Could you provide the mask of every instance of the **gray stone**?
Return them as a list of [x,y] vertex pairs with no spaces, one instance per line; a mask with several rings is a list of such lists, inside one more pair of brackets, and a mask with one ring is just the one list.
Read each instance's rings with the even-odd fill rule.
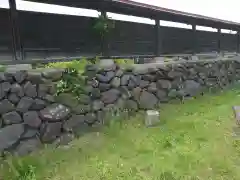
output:
[[28,139],[30,140],[21,141],[19,145],[17,147],[14,153],[15,155],[20,156],[24,156],[30,154],[30,153],[35,151],[39,149],[41,146],[41,141],[40,143],[39,139]]
[[151,93],[147,92],[148,91],[143,91],[140,96],[140,98],[139,102],[140,108],[145,109],[154,109],[156,106],[158,102],[158,100],[156,96]]
[[7,82],[12,83],[14,82],[13,73],[14,72],[5,72],[5,77]]
[[57,81],[60,80],[63,74],[63,71],[65,70],[57,68],[51,69],[45,68],[43,72],[42,73],[43,77],[44,77],[53,81]]
[[138,102],[139,102],[139,100],[142,90],[140,87],[137,87],[133,89],[132,92],[133,99]]
[[140,85],[141,78],[142,77],[138,76],[131,75],[130,78],[129,83],[133,84],[131,85],[135,87],[136,87]]
[[112,89],[108,91],[102,93],[102,97],[101,98],[102,102],[104,102],[106,104],[111,104],[115,102],[118,98],[120,94],[120,92],[116,89]]
[[120,69],[119,68],[116,72],[115,76],[117,77],[121,77],[123,75],[123,71]]
[[91,111],[91,109],[90,105],[78,104],[80,105],[76,105],[78,106],[72,108],[73,113],[78,114],[85,114]]
[[120,81],[121,86],[125,86],[128,85],[128,82],[130,78],[130,77],[131,76],[126,74],[122,76],[121,79],[121,83]]
[[155,81],[155,76],[153,75],[147,74],[142,76],[142,80],[148,81],[152,82]]
[[105,75],[99,74],[96,75],[97,80],[101,81],[99,82],[108,83],[109,82],[114,78],[115,74],[113,71],[108,71],[108,73],[107,71]]
[[17,83],[21,83],[25,80],[27,76],[27,72],[25,71],[17,71],[14,75],[14,77]]
[[151,127],[156,125],[159,124],[160,120],[159,116],[159,112],[153,110],[149,110],[146,112],[145,119],[145,124],[147,127]]
[[167,101],[168,97],[166,96],[168,96],[166,92],[166,91],[160,89],[156,91],[158,92],[156,94],[157,98],[161,101],[159,102],[163,102]]
[[58,138],[61,134],[61,129],[62,125],[61,122],[57,122],[55,123],[49,123],[44,125],[41,130],[41,139],[43,143],[48,143],[52,142]]
[[9,93],[8,99],[11,103],[16,104],[14,105],[18,104],[19,100],[20,102],[20,98],[14,93],[11,93],[10,95]]
[[103,102],[99,100],[95,100],[94,102],[93,100],[92,107],[93,111],[98,111],[104,108],[104,103]]
[[34,101],[32,98],[28,97],[22,97],[18,104],[16,108],[17,111],[23,113],[27,112],[32,105]]
[[138,105],[135,101],[131,100],[127,100],[125,104],[126,108],[130,110],[137,111],[138,109]]
[[83,115],[73,115],[70,119],[64,122],[63,126],[63,130],[66,132],[73,132],[74,128],[75,128],[82,124],[85,120],[85,116]]
[[37,128],[40,127],[41,123],[41,119],[39,117],[37,112],[35,111],[29,111],[23,114],[24,125],[25,124],[26,124],[31,127],[33,128]]
[[168,74],[168,76],[169,78],[174,79],[178,77],[182,77],[183,75],[183,73],[182,72],[174,71],[170,71]]
[[178,95],[178,91],[175,89],[171,89],[168,93],[168,97],[173,99],[177,97]]
[[40,99],[34,99],[33,103],[30,108],[30,110],[34,110],[38,111],[44,109],[45,108],[47,104],[44,100]]
[[46,96],[49,90],[49,86],[48,86],[45,84],[39,84],[38,86],[38,90],[37,91],[38,97],[42,98]]
[[97,119],[96,115],[94,114],[96,113],[87,113],[85,116],[85,122],[90,125],[92,125]]
[[16,124],[8,126],[7,126],[1,129],[0,130],[0,152],[9,148],[13,145],[19,140],[21,136],[24,132],[24,126],[21,124]]
[[27,128],[24,133],[23,135],[22,133],[21,139],[27,139],[31,138],[36,137],[40,134],[39,133],[38,129],[33,129]]
[[121,96],[123,99],[128,99],[132,97],[131,91],[128,90],[128,87],[124,86],[121,86],[119,89]]
[[137,75],[146,74],[148,71],[148,66],[144,65],[137,65],[133,67],[133,73]]
[[150,83],[149,81],[141,80],[140,83],[141,84],[139,85],[142,89],[143,88],[147,87]]
[[44,84],[48,82],[51,82],[43,77],[41,72],[33,71],[28,71],[27,77],[26,79],[32,83],[35,84]]
[[101,92],[109,90],[111,87],[111,85],[109,84],[103,83],[99,83],[99,88]]
[[15,65],[8,65],[6,66],[6,70],[4,71],[8,72],[12,72],[13,73],[19,71],[27,71],[32,69],[32,65],[30,64],[15,64],[17,65],[13,64]]
[[67,145],[72,141],[74,140],[74,135],[70,133],[66,133],[64,134],[63,134],[58,138],[54,141],[54,144],[58,147],[59,146],[63,146]]
[[23,88],[18,84],[16,83],[12,85],[11,88],[11,92],[17,94],[17,96],[22,97],[24,96],[24,93]]
[[167,90],[171,89],[172,86],[170,81],[168,80],[160,79],[162,80],[158,80],[157,83],[158,88],[163,89],[167,89]]
[[183,84],[183,90],[186,94],[187,95],[194,96],[198,94],[201,90],[201,86],[200,83],[197,82],[193,80],[186,80]]
[[0,82],[6,81],[7,80],[5,76],[5,73],[4,72],[0,72]]
[[10,112],[2,115],[3,121],[5,125],[18,124],[22,122],[22,119],[20,115],[15,111],[11,112]]
[[55,101],[55,99],[53,95],[47,94],[41,99],[45,100],[50,103],[54,103]]
[[111,82],[112,83],[110,83],[113,88],[118,88],[119,87],[121,83],[121,79],[118,77],[114,77]]
[[79,95],[79,102],[83,104],[86,104],[87,105],[91,103],[91,97],[87,95],[83,94]]
[[153,83],[150,83],[147,89],[148,91],[152,93],[156,93],[158,89],[157,90],[157,86],[155,82],[151,82]]
[[100,70],[101,69],[103,69],[105,71],[112,71],[116,70],[116,65],[112,59],[101,59],[99,63]]
[[55,104],[50,105],[42,110],[40,112],[40,116],[43,120],[51,122],[62,121],[66,119],[68,118],[66,117],[68,117],[70,113],[70,109],[63,105],[55,103]]
[[6,93],[8,93],[10,90],[12,85],[8,82],[4,82],[0,84],[1,88],[2,91]]
[[77,98],[72,95],[73,94],[67,93],[63,93],[59,94],[56,98],[56,102],[57,102],[66,106],[71,107],[71,108],[76,106],[78,105],[78,101]]
[[28,83],[27,81],[23,87],[24,93],[24,94],[29,97],[33,98],[37,96],[37,92],[36,85],[30,84],[32,83],[28,81]]
[[9,100],[5,99],[1,101],[0,102],[0,114],[4,114],[12,111],[16,108],[14,106]]
[[93,88],[92,92],[91,93],[93,98],[96,99],[100,98],[101,96],[101,94],[100,89],[96,88]]

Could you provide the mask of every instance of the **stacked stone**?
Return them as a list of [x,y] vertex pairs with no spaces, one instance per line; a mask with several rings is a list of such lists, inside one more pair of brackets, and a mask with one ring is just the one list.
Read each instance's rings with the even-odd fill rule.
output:
[[141,64],[123,68],[115,64],[113,60],[101,60],[100,64],[88,66],[86,68],[85,76],[87,76],[86,85],[81,88],[85,89],[77,100],[71,93],[63,93],[54,98],[56,91],[55,85],[64,75],[63,70],[55,69],[46,69],[42,72],[30,70],[26,71],[5,72],[0,73],[0,153],[8,151],[21,155],[23,155],[37,149],[44,143],[52,143],[55,145],[65,144],[71,141],[72,139],[92,130],[96,127],[105,123],[107,113],[111,110],[127,110],[133,112],[140,110],[154,109],[161,103],[165,103],[172,99],[190,97],[196,96],[208,89],[219,89],[240,80],[240,62],[232,60],[221,61],[189,62],[159,64]]
[[55,103],[53,94],[55,93],[55,82],[62,78],[63,70],[47,69],[43,72],[40,72],[32,70],[24,71],[18,71],[0,72],[0,113],[1,117],[0,122],[0,153],[7,151],[22,155],[34,150],[38,148],[42,143],[51,142],[60,136],[62,123],[67,118],[70,113],[70,109],[60,104]]
[[201,94],[208,89],[219,89],[239,79],[239,62],[227,60],[225,61],[187,62],[177,63],[132,65],[134,66],[123,69],[119,67],[111,60],[103,60],[98,67],[92,68],[88,68],[87,74],[94,74],[96,75],[90,78],[88,84],[92,84],[92,88],[97,91],[98,96],[94,96],[92,100],[98,104],[101,104],[101,109],[108,109],[108,107],[113,107],[129,109],[135,111],[142,109],[144,110],[153,109],[161,103],[165,103],[172,99],[178,98],[183,99],[186,97],[192,97]]

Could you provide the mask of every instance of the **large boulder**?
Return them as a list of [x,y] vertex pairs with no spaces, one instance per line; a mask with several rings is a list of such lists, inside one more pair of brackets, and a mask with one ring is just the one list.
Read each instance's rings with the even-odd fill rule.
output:
[[156,96],[151,93],[150,93],[146,91],[142,91],[141,95],[140,96],[139,102],[140,108],[145,109],[154,109],[156,106],[158,102],[158,100]]
[[61,132],[62,123],[61,122],[58,122],[54,123],[49,123],[44,125],[41,129],[41,139],[43,143],[48,143],[52,142],[60,136]]
[[37,110],[35,111],[41,110],[45,108],[47,104],[46,101],[45,101],[41,99],[34,99],[33,103],[30,108],[30,110]]
[[35,138],[37,139],[31,139],[23,141],[21,141],[19,145],[17,147],[14,153],[16,155],[20,156],[24,156],[39,149],[41,146],[41,141],[40,143],[39,139]]
[[85,116],[83,115],[73,115],[70,119],[64,122],[63,126],[63,130],[66,132],[73,132],[74,128],[75,128],[82,124],[82,122],[83,124],[85,120]]
[[3,99],[5,100],[0,101],[0,114],[4,114],[12,111],[15,109],[14,105],[7,99]]
[[112,71],[116,70],[116,66],[115,62],[111,59],[102,59],[101,61],[100,59],[99,65],[100,69],[104,70],[105,71]]
[[32,98],[28,97],[22,97],[18,104],[16,108],[18,112],[24,113],[27,112],[32,105],[34,101]]
[[55,81],[60,80],[63,74],[63,71],[65,70],[57,68],[51,69],[46,68],[42,73],[43,77],[44,77],[53,81]]
[[16,82],[21,83],[25,80],[27,76],[27,72],[25,71],[17,71],[14,75],[14,80],[15,78]]
[[126,74],[122,76],[120,82],[121,86],[126,86],[127,85],[129,80],[130,80],[130,75]]
[[37,92],[36,85],[30,84],[32,83],[28,81],[28,82],[25,83],[23,87],[24,92],[26,96],[33,98],[37,96]]
[[18,84],[16,83],[11,86],[11,90],[9,90],[13,93],[17,94],[17,96],[22,97],[24,96],[24,93],[23,88]]
[[116,74],[112,71],[108,71],[108,73],[107,71],[105,75],[99,74],[96,75],[97,80],[101,81],[99,82],[107,83],[111,81],[115,75]]
[[15,124],[13,125],[7,126],[4,128],[0,129],[0,152],[4,151],[4,150],[9,148],[17,142],[18,142],[18,141],[23,133],[24,133],[24,126],[21,124]]
[[126,109],[134,111],[137,111],[138,109],[138,105],[135,101],[131,100],[127,100],[125,104]]
[[80,104],[76,106],[77,107],[72,108],[72,112],[79,115],[80,114],[85,114],[91,111],[91,106],[89,105]]
[[25,113],[24,112],[23,117],[24,123],[31,127],[36,128],[40,127],[41,123],[41,119],[39,117],[37,112],[35,111],[29,111]]
[[164,102],[168,101],[168,93],[167,95],[166,91],[160,89],[158,90],[157,91],[156,95],[160,102]]
[[15,93],[10,93],[8,96],[8,100],[12,103],[16,105],[17,104],[19,104],[17,103],[21,100],[20,99]]
[[22,119],[20,115],[15,111],[11,112],[10,112],[2,115],[2,118],[5,125],[17,124],[22,122]]
[[70,113],[70,109],[67,107],[61,104],[59,104],[55,103],[55,104],[50,105],[42,110],[40,112],[40,114],[39,112],[41,118],[46,121],[53,122],[62,121],[66,119],[68,118],[66,117],[68,117]]
[[171,81],[162,79],[160,80],[158,80],[157,83],[158,88],[163,89],[169,89],[167,90],[171,89],[172,85],[171,86]]
[[184,91],[186,95],[193,96],[194,96],[201,92],[201,88],[202,90],[200,83],[197,82],[193,80],[187,80],[183,83],[183,87],[182,91]]
[[119,87],[121,83],[121,79],[118,77],[114,77],[111,82],[112,83],[110,83],[113,88],[118,88]]
[[106,104],[111,104],[115,102],[118,98],[120,94],[120,92],[116,89],[112,89],[108,91],[102,93],[102,97],[101,98],[102,102],[104,102]]

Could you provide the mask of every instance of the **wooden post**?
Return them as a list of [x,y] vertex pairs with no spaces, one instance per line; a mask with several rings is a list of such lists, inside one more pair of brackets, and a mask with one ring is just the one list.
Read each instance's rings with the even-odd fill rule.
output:
[[18,13],[16,7],[16,1],[14,0],[7,0],[9,1],[10,11],[10,23],[12,31],[12,36],[13,52],[14,60],[23,60],[24,58],[23,48],[21,42],[20,34],[20,30],[18,22]]
[[[105,35],[102,40],[101,45],[101,49],[103,57],[104,56],[108,56],[108,39],[107,35]],[[105,10],[102,10],[101,13],[102,16],[106,18],[107,18],[107,15]]]
[[219,54],[221,51],[221,30],[222,29],[218,28],[218,36],[217,47]]
[[161,44],[160,29],[160,20],[156,19],[155,22],[155,29],[154,27],[155,31],[155,37],[154,35],[155,39],[155,56],[158,57],[160,56],[161,48]]
[[237,32],[237,51],[235,52],[239,53],[240,51],[239,47],[240,48],[239,44],[240,42],[240,32],[238,30]]
[[198,45],[197,44],[197,39],[196,28],[196,24],[192,24],[192,43],[193,51],[192,49],[194,55],[195,54],[197,53],[198,46],[197,48]]

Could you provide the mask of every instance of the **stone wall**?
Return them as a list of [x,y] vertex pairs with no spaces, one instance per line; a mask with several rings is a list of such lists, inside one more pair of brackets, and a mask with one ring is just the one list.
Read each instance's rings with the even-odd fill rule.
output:
[[51,143],[58,146],[59,145],[69,143],[72,139],[92,130],[106,123],[106,115],[109,110],[119,111],[125,110],[133,112],[140,110],[154,109],[162,103],[166,103],[172,99],[177,99],[184,100],[185,98],[199,95],[210,89],[220,89],[240,79],[240,62],[236,60],[198,61],[197,62],[191,61],[178,63],[152,64],[134,65],[126,67],[120,67],[111,60],[102,60],[99,65],[88,65],[85,72],[86,80],[85,90],[77,100],[72,94],[67,93],[63,93],[56,97],[53,96],[56,92],[56,84],[64,75],[64,70],[46,69],[42,72],[32,70],[0,73],[0,112],[1,116],[0,125],[0,152],[8,151],[20,155],[24,155],[39,148],[42,144]]

